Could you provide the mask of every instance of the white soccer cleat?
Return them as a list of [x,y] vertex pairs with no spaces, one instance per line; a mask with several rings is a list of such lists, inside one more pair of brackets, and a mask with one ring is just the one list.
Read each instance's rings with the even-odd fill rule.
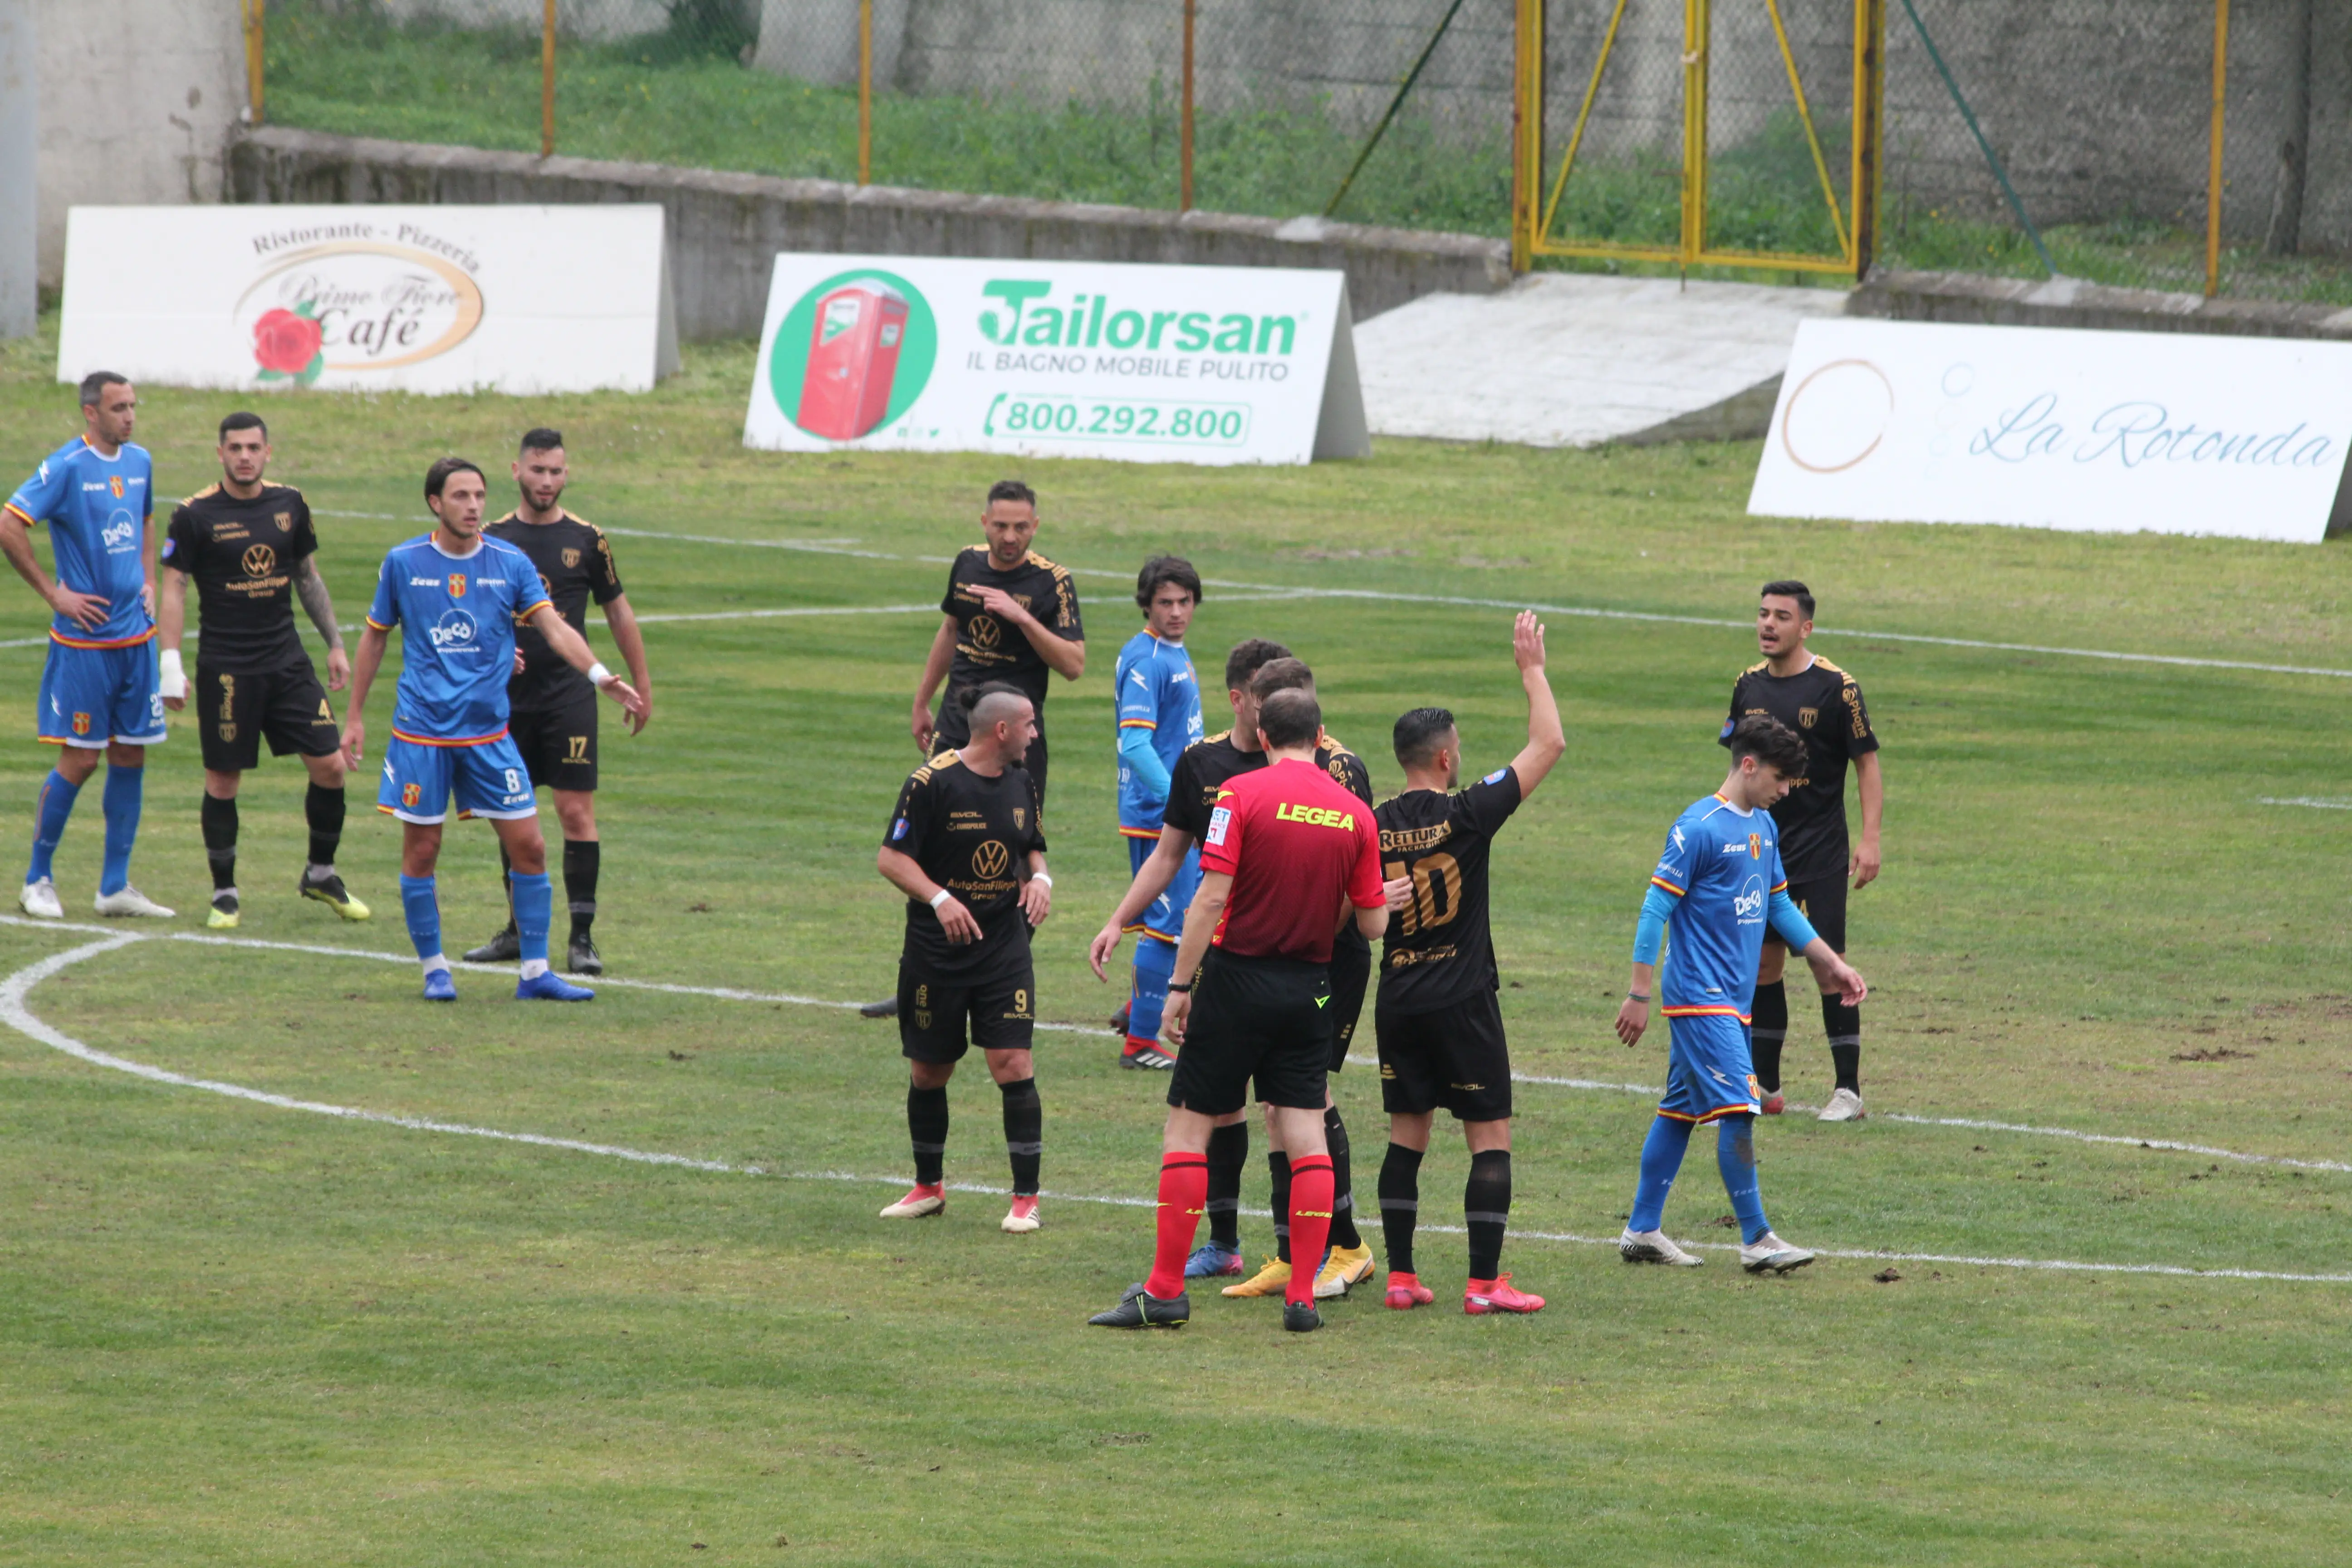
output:
[[64,913],[53,879],[43,878],[22,885],[19,896],[20,906],[27,914],[39,918],[54,920],[62,919]]
[[1025,1234],[1036,1232],[1041,1226],[1038,1196],[1032,1194],[1013,1197],[1008,1212],[1001,1222],[1000,1229],[1008,1234]]
[[942,1186],[917,1184],[900,1199],[879,1211],[879,1217],[893,1219],[929,1217],[940,1214],[946,1207]]
[[1742,1245],[1740,1254],[1741,1267],[1752,1275],[1769,1272],[1784,1275],[1814,1261],[1815,1254],[1811,1251],[1791,1246],[1769,1231],[1754,1243]]
[[97,914],[110,917],[140,917],[166,919],[174,917],[175,911],[151,900],[134,888],[127,885],[113,894],[98,894],[94,905]]
[[1866,1113],[1862,1097],[1854,1090],[1839,1087],[1833,1093],[1816,1119],[1821,1121],[1831,1122],[1856,1121],[1865,1119]]
[[1686,1267],[1701,1266],[1706,1260],[1683,1249],[1661,1230],[1637,1233],[1628,1228],[1621,1234],[1618,1244],[1622,1259],[1629,1263],[1643,1263]]

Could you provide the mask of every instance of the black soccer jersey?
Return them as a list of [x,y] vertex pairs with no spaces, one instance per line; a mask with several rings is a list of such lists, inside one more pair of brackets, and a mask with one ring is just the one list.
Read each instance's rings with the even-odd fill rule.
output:
[[293,569],[317,550],[314,524],[303,496],[292,487],[265,484],[253,500],[238,500],[216,483],[188,498],[173,510],[161,563],[192,576],[197,588],[201,620],[197,662],[203,668],[229,673],[267,673],[306,658],[293,611]]
[[[1229,730],[1195,743],[1181,753],[1173,770],[1163,826],[1190,834],[1197,847],[1203,841],[1219,791],[1230,779],[1268,765],[1265,751],[1243,751],[1234,744]],[[1368,772],[1360,758],[1326,733],[1315,752],[1315,763],[1369,806],[1373,799]],[[1352,949],[1369,953],[1369,943],[1350,921],[1342,924],[1335,940],[1335,950]]]
[[1732,727],[1745,715],[1768,713],[1796,731],[1804,742],[1809,759],[1807,777],[1773,808],[1784,873],[1792,883],[1845,874],[1850,848],[1843,804],[1848,761],[1880,749],[1854,678],[1817,656],[1809,668],[1787,678],[1772,677],[1764,662],[1748,668],[1737,680],[1722,737],[1727,744]]
[[[568,511],[551,524],[529,523],[511,511],[484,531],[523,552],[538,569],[548,595],[563,619],[584,636],[587,603],[608,604],[624,593],[608,541],[600,529]],[[538,709],[572,699],[591,689],[585,676],[558,657],[536,626],[520,624],[515,627],[516,645],[524,660],[523,670],[509,681],[509,699],[510,710]]]
[[1384,939],[1378,1006],[1386,1013],[1416,1014],[1447,1008],[1496,989],[1499,983],[1492,945],[1489,909],[1489,860],[1493,838],[1523,799],[1516,772],[1507,766],[1452,795],[1432,790],[1411,790],[1381,805],[1376,813],[1384,879],[1412,879],[1414,902],[1393,915]]
[[907,904],[907,952],[929,975],[943,980],[989,976],[1028,963],[1029,926],[1018,902],[1031,852],[1046,848],[1030,774],[1010,766],[994,778],[982,776],[962,764],[957,752],[941,752],[908,777],[883,844],[912,858],[933,881],[950,890],[974,915],[984,933],[977,943],[950,943],[933,910],[913,899]]
[[957,691],[989,681],[1005,681],[1028,696],[1036,708],[1041,729],[1051,668],[1023,632],[986,610],[975,588],[998,588],[1015,599],[1055,635],[1067,641],[1084,640],[1079,602],[1068,570],[1033,552],[1012,572],[997,571],[986,546],[969,546],[956,557],[940,609],[957,623],[957,641],[948,681],[948,701],[953,701]]

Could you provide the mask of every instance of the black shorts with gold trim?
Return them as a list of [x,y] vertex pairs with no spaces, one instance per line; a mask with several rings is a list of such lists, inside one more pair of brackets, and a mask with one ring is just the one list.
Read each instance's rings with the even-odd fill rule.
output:
[[898,1022],[904,1058],[933,1065],[959,1062],[973,1046],[985,1050],[1031,1049],[1035,1020],[1034,968],[1027,959],[994,973],[942,980],[932,976],[919,961],[908,954],[900,961],[898,989]]
[[1470,999],[1433,1011],[1399,1014],[1376,1006],[1374,1022],[1384,1110],[1391,1115],[1422,1115],[1444,1109],[1464,1122],[1507,1120],[1513,1111],[1510,1064],[1496,994],[1484,990]]
[[509,728],[534,786],[592,792],[598,788],[598,691],[583,679],[575,689],[559,693],[551,700],[530,707],[516,707],[510,713]]
[[193,682],[204,767],[213,772],[247,772],[258,764],[260,742],[267,737],[272,755],[326,756],[341,748],[340,727],[323,687],[307,658],[273,670],[257,673],[215,670],[198,663]]

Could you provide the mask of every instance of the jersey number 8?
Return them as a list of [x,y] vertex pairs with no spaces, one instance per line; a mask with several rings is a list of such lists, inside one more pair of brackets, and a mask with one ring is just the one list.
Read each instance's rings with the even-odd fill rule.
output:
[[[1460,908],[1461,875],[1458,862],[1453,856],[1439,851],[1423,858],[1411,868],[1410,874],[1414,886],[1414,902],[1400,912],[1402,932],[1409,936],[1425,929],[1434,929],[1453,921]],[[1408,875],[1404,861],[1388,861],[1383,873],[1391,881]]]

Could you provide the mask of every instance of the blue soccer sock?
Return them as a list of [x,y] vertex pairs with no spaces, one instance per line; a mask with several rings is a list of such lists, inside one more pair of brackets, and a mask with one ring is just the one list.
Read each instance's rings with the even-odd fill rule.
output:
[[1628,1228],[1639,1234],[1660,1229],[1664,1206],[1683,1162],[1694,1124],[1662,1115],[1654,1119],[1642,1152],[1639,1183]]
[[37,805],[37,829],[26,880],[29,883],[53,878],[53,858],[81,786],[66,779],[62,773],[52,769],[44,783]]
[[399,880],[406,925],[414,945],[427,973],[449,968],[443,952],[435,877],[414,878],[404,874]]
[[1724,1118],[1719,1125],[1717,1154],[1719,1170],[1735,1214],[1739,1220],[1744,1242],[1752,1244],[1770,1230],[1761,1201],[1753,1139],[1754,1116],[1740,1115]]
[[521,963],[520,977],[528,981],[547,971],[548,935],[551,919],[552,889],[551,877],[544,872],[528,875],[518,871],[511,874],[512,909],[519,937]]
[[1129,1037],[1150,1042],[1157,1039],[1160,1031],[1168,993],[1176,960],[1176,946],[1144,934],[1139,938],[1133,963],[1133,988],[1129,1009]]
[[143,797],[143,766],[126,767],[110,763],[102,795],[104,820],[104,856],[99,892],[103,895],[120,891],[129,884],[129,866],[137,833]]

